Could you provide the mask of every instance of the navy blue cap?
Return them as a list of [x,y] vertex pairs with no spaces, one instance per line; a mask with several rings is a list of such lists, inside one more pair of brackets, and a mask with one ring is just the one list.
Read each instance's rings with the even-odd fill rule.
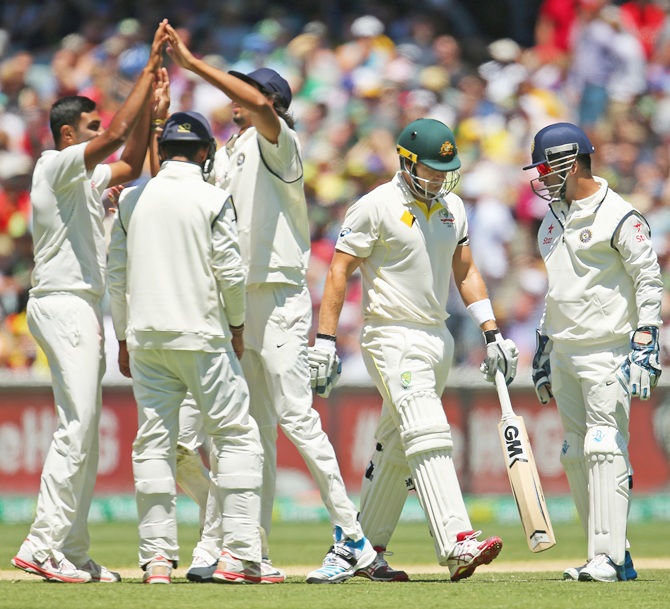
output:
[[174,141],[196,141],[206,143],[211,142],[214,138],[209,124],[205,117],[198,112],[190,111],[184,112],[177,112],[171,115],[166,121],[163,132],[159,139],[159,143]]
[[288,82],[273,69],[263,67],[249,73],[245,74],[235,71],[229,71],[228,73],[250,84],[258,86],[264,93],[276,93],[279,97],[279,101],[284,109],[288,109],[292,100],[292,93]]
[[570,152],[569,147],[576,145],[577,149],[576,154],[592,154],[595,150],[587,135],[576,125],[566,122],[551,124],[538,131],[533,140],[531,148],[531,153],[532,163],[522,168],[525,170],[530,169],[547,162],[547,154],[560,154],[564,152]]

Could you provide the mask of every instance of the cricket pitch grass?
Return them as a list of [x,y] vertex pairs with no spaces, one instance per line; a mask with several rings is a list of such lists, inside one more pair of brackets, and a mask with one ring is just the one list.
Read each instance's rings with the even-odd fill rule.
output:
[[479,568],[471,578],[455,583],[449,581],[448,570],[437,565],[427,527],[424,523],[400,523],[389,548],[396,554],[387,558],[393,567],[406,569],[412,581],[405,583],[379,583],[356,577],[340,585],[306,585],[305,574],[320,564],[331,542],[330,526],[325,523],[276,523],[270,538],[273,562],[288,573],[287,582],[276,585],[241,585],[193,584],[184,578],[198,533],[195,526],[180,525],[181,561],[170,586],[147,586],[141,584],[142,573],[137,564],[137,527],[131,523],[99,524],[91,526],[91,555],[97,561],[122,574],[124,580],[118,584],[66,585],[46,582],[12,567],[10,561],[28,531],[28,524],[0,525],[0,609],[141,609],[159,606],[181,609],[442,609],[447,606],[462,609],[490,608],[537,609],[566,608],[610,609],[615,607],[664,608],[670,607],[670,522],[631,524],[629,531],[632,557],[640,577],[635,581],[610,584],[562,581],[562,572],[566,567],[582,565],[586,555],[586,543],[579,524],[559,524],[554,526],[558,545],[542,553],[532,554],[526,546],[521,525],[473,524],[483,530],[482,537],[498,534],[503,540],[503,551],[493,563]]

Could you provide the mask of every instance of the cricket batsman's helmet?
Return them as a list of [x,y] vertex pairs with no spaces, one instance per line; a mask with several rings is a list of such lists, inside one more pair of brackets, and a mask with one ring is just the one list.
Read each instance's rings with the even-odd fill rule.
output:
[[[450,128],[438,120],[423,118],[409,123],[402,131],[398,137],[396,150],[400,158],[401,170],[409,174],[411,181],[410,189],[419,196],[431,199],[446,195],[454,189],[460,177],[459,170],[461,166],[454,135]],[[434,193],[427,189],[428,180],[420,178],[416,175],[416,163],[420,163],[435,171],[445,172],[445,179],[438,193]]]
[[[524,167],[524,170],[536,168],[540,176],[530,181],[533,191],[540,197],[549,201],[559,199],[564,191],[564,187],[569,171],[573,166],[578,155],[591,155],[595,149],[588,137],[579,127],[570,123],[563,122],[550,125],[538,131],[533,140],[531,147],[531,164]],[[555,180],[548,178],[557,174],[560,179]]]

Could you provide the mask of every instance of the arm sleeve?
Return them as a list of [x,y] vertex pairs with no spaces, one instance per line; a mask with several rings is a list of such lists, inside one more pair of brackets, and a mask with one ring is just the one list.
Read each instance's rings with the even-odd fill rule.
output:
[[229,324],[235,326],[243,324],[245,320],[245,281],[246,277],[238,244],[238,238],[232,201],[232,197],[228,196],[212,227],[212,242],[213,252],[212,259],[213,271],[221,292]]
[[280,118],[281,127],[277,145],[265,139],[259,132],[258,137],[258,142],[262,159],[270,171],[283,181],[289,183],[294,182],[302,177],[303,173],[303,169],[301,157],[300,146],[297,136],[288,126],[284,120]]
[[624,266],[634,283],[636,294],[636,303],[638,314],[638,326],[661,326],[661,304],[663,287],[660,267],[651,243],[649,226],[644,218],[635,211],[624,219],[613,236],[613,245],[620,253]]
[[365,197],[364,197],[350,207],[346,214],[335,246],[337,250],[362,258],[369,257],[379,236],[379,232],[374,203]]
[[115,333],[117,340],[125,340],[126,336],[127,320],[126,278],[127,246],[126,232],[121,220],[121,210],[116,215],[112,227],[107,266],[107,279],[111,313]]

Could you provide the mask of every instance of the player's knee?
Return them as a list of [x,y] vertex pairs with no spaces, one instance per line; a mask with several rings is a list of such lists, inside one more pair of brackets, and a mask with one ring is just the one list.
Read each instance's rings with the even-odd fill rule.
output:
[[453,443],[450,429],[439,396],[433,391],[419,391],[406,396],[398,406],[402,422],[401,438],[406,458],[421,453],[432,451],[452,452]]
[[584,461],[584,438],[582,435],[570,432],[564,433],[564,439],[561,450],[560,459],[561,462],[564,467],[576,463]]
[[627,456],[628,452],[627,445],[624,437],[619,430],[614,427],[607,425],[597,425],[588,429],[584,443],[584,452],[588,460],[599,460],[606,459],[610,460],[615,456]]

